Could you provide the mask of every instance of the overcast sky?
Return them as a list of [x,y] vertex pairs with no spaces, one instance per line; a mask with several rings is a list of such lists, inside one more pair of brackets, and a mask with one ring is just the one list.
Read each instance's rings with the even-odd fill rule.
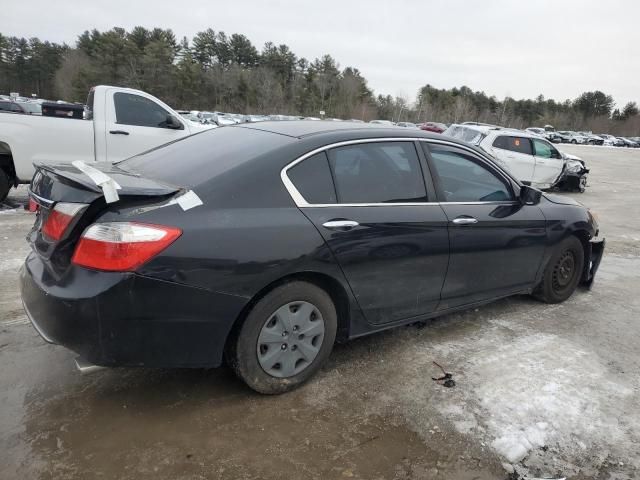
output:
[[137,26],[171,28],[180,39],[210,27],[217,31],[246,34],[259,50],[265,42],[285,43],[298,55],[311,60],[325,53],[331,54],[342,66],[358,67],[376,93],[406,96],[413,101],[420,86],[428,83],[442,89],[464,85],[497,97],[532,98],[541,93],[556,100],[573,99],[583,91],[599,89],[613,96],[620,106],[629,101],[640,101],[640,27],[640,2],[611,0],[485,0],[481,1],[441,0],[370,0],[364,1],[334,0],[180,0],[3,0],[0,33],[74,44],[78,34],[87,29],[106,30],[118,25],[127,29]]

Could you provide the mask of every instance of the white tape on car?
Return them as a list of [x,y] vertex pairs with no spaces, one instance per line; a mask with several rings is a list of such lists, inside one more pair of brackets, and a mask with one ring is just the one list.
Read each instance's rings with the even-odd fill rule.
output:
[[106,203],[112,203],[119,200],[119,196],[117,192],[121,187],[116,181],[104,173],[88,165],[82,161],[77,160],[72,162],[72,165],[90,178],[96,185],[102,189]]
[[202,200],[198,196],[194,191],[190,190],[183,194],[171,200],[168,204],[177,204],[185,211],[203,204]]

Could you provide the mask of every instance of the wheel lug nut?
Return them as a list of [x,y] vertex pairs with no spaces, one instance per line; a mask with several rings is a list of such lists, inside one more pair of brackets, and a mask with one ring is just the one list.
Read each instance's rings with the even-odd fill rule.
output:
[[288,331],[283,331],[282,334],[283,337],[285,337],[289,334]]
[[288,349],[287,348],[287,344],[285,343],[281,345],[281,349],[284,350]]
[[294,344],[291,348],[293,352],[294,351],[297,350],[297,346],[295,345]]
[[297,325],[293,327],[293,331],[297,331],[298,330],[298,326]]

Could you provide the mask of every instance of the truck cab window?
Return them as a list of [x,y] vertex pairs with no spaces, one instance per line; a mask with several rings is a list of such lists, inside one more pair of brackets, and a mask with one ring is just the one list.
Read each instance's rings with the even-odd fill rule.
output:
[[133,94],[119,92],[114,94],[114,100],[116,116],[116,121],[118,124],[159,128],[167,128],[167,118],[170,113],[154,102],[144,97]]

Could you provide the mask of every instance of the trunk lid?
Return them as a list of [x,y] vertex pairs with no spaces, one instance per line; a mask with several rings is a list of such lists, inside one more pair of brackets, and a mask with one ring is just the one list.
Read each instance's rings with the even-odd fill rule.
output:
[[[85,228],[92,223],[99,214],[109,207],[102,188],[86,173],[71,164],[38,164],[29,191],[30,199],[37,203],[36,218],[33,228],[27,236],[27,240],[33,249],[43,260],[49,270],[56,278],[60,278],[69,267],[75,246]],[[182,190],[180,187],[149,179],[128,171],[123,170],[109,163],[92,163],[89,167],[105,175],[117,185],[117,204],[136,205],[145,205],[169,199]],[[43,233],[43,227],[58,204],[63,205],[86,204],[72,219],[60,239],[54,239]]]

